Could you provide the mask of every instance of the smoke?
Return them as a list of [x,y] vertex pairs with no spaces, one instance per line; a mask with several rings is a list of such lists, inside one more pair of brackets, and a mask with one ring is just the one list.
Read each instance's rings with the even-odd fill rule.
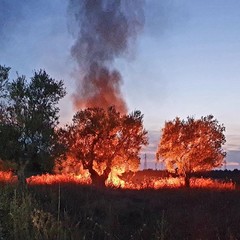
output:
[[77,61],[79,73],[76,92],[73,96],[75,108],[99,106],[105,108],[114,105],[118,111],[125,113],[127,110],[127,105],[123,98],[121,91],[122,77],[119,71],[113,68],[114,59],[122,57],[129,51],[144,23],[143,6],[143,0],[70,0],[69,5],[69,17],[70,29],[75,37],[75,42],[71,49],[72,57]]

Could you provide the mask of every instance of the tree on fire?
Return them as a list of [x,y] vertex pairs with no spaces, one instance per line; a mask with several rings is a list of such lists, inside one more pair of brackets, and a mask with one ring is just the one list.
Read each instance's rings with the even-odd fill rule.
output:
[[77,112],[73,119],[72,125],[66,127],[65,134],[61,135],[68,147],[68,151],[73,157],[82,162],[83,167],[88,170],[91,175],[92,183],[99,186],[105,186],[105,182],[112,168],[117,164],[125,163],[125,165],[135,162],[139,165],[140,161],[138,154],[142,146],[147,144],[147,132],[143,127],[143,116],[140,111],[135,111],[128,115],[120,115],[113,106],[106,110],[99,108],[88,108]]
[[164,127],[162,130],[162,135],[156,155],[158,160],[162,159],[166,164],[167,169],[170,171],[176,171],[185,178],[185,186],[190,187],[190,178],[192,172],[201,171],[206,171],[221,166],[226,155],[221,146],[226,142],[224,134],[225,128],[223,125],[219,124],[217,120],[211,115],[199,119],[195,119],[192,117],[188,117],[186,121],[179,118],[178,117],[171,121],[166,122]]
[[0,159],[6,162],[12,162],[13,166],[16,170],[20,181],[25,181],[25,170],[40,172],[50,171],[53,167],[55,154],[61,153],[57,150],[58,144],[56,140],[57,136],[55,129],[58,123],[58,117],[59,109],[57,105],[60,99],[65,96],[66,92],[62,81],[53,80],[44,70],[36,71],[30,81],[26,80],[25,76],[19,76],[14,80],[9,80],[9,74],[10,68],[0,66],[0,87],[1,93],[0,98],[1,102],[0,107]]

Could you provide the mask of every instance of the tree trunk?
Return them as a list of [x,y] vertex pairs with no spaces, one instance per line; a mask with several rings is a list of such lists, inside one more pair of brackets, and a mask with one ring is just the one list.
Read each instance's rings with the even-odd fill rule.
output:
[[25,169],[26,165],[25,164],[21,164],[18,166],[17,173],[18,181],[18,185],[21,190],[26,190],[27,186],[26,178],[25,173]]
[[186,188],[190,188],[190,174],[188,171],[186,174],[185,172],[184,180],[185,182],[184,183]]
[[100,175],[93,169],[89,169],[89,171],[91,175],[92,185],[96,186],[97,187],[102,187],[100,188],[106,187],[105,182],[107,180],[108,176],[105,175],[107,174],[102,173],[104,174]]
[[96,174],[97,175],[92,176],[94,175],[91,175],[92,182],[92,186],[93,185],[97,187],[104,188],[106,187],[105,183],[106,179],[105,176]]

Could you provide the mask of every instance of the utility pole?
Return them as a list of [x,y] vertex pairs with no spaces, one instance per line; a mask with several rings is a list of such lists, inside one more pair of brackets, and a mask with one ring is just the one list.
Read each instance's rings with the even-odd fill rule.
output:
[[147,169],[147,154],[145,152],[144,157],[144,169]]
[[226,170],[227,166],[227,160],[225,158],[224,163],[224,170]]

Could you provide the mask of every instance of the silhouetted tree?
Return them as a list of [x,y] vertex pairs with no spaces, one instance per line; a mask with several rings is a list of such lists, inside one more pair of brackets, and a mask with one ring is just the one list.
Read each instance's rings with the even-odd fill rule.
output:
[[68,126],[62,136],[68,147],[68,152],[70,152],[73,157],[82,162],[84,168],[88,170],[91,175],[92,183],[99,186],[105,186],[105,182],[113,166],[117,164],[135,164],[139,165],[140,161],[138,154],[142,146],[147,144],[147,133],[143,127],[143,116],[140,111],[135,111],[128,115],[120,115],[120,113],[116,111],[114,107],[110,107],[107,111],[101,108],[89,108],[77,112],[73,119],[72,125]]
[[0,119],[0,160],[13,162],[17,172],[20,181],[25,181],[25,174],[26,166],[29,170],[41,172],[51,171],[54,163],[53,158],[60,152],[57,151],[58,143],[56,140],[57,136],[55,130],[58,124],[59,114],[59,109],[57,105],[60,99],[65,96],[66,93],[63,85],[63,81],[57,81],[51,78],[46,72],[42,70],[35,72],[33,77],[28,82],[24,76],[19,76],[14,80],[10,81],[8,76],[10,68],[0,66],[0,86],[1,90]]
[[156,155],[158,160],[162,158],[165,163],[168,170],[173,172],[177,168],[177,172],[185,177],[185,183],[186,187],[189,187],[191,173],[197,171],[204,171],[213,169],[213,168],[221,166],[226,153],[222,150],[222,145],[226,142],[224,134],[225,128],[211,115],[199,119],[195,119],[192,117],[188,117],[186,121],[177,117],[172,121],[165,122],[165,126],[162,130],[162,134]]

